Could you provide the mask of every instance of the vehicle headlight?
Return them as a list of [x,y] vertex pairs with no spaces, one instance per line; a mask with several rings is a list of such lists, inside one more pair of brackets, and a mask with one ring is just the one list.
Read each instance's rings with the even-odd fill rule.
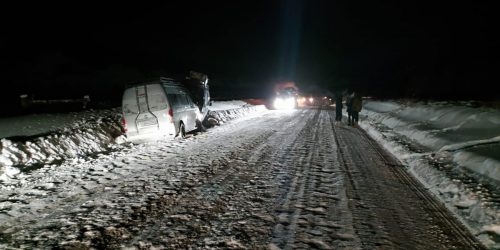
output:
[[295,98],[291,97],[289,98],[281,98],[279,97],[274,100],[273,105],[276,109],[294,109],[296,105],[296,102]]

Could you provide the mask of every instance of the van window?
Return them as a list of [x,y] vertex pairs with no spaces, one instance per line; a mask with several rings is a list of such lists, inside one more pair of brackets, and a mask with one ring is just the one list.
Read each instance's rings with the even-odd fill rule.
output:
[[186,97],[186,95],[182,94],[183,95],[179,95],[179,99],[181,100],[180,103],[182,103],[182,106],[188,106],[190,105]]
[[122,107],[123,112],[127,114],[137,114],[139,111],[137,105],[134,103],[124,103]]
[[189,95],[185,95],[185,97],[187,101],[188,104],[186,105],[190,106],[194,105],[194,103],[190,96]]
[[150,111],[155,111],[162,110],[167,108],[167,104],[166,99],[163,93],[153,93],[149,95],[148,96],[148,100]]
[[169,99],[170,103],[173,107],[173,108],[177,108],[182,106],[181,101],[180,95],[176,94],[167,94],[167,98]]
[[127,89],[124,93],[122,105],[122,109],[125,114],[135,114],[139,113],[139,111],[136,98],[135,95],[135,89]]

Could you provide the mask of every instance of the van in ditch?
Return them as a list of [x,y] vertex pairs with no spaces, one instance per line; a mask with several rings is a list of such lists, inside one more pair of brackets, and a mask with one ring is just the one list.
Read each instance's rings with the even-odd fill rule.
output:
[[173,138],[178,137],[184,138],[186,133],[198,129],[201,125],[201,115],[199,110],[192,100],[189,92],[184,86],[170,78],[161,77],[155,80],[131,85],[124,90],[122,101],[122,110],[123,114],[122,123],[126,136],[129,141],[138,143],[147,141]]

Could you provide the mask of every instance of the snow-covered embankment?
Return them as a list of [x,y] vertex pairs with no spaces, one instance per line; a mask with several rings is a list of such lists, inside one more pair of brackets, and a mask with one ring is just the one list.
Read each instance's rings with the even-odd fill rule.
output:
[[[75,114],[72,122],[65,121],[64,123],[54,115],[50,115],[52,122],[44,123],[45,129],[38,126],[32,126],[39,134],[22,131],[18,132],[24,136],[12,136],[12,129],[9,130],[9,137],[0,139],[0,181],[48,164],[57,164],[67,159],[84,158],[93,154],[113,150],[120,143],[126,142],[120,123],[121,114],[120,109],[116,109],[93,111],[87,111]],[[214,103],[209,114],[212,124],[217,125],[236,118],[242,117],[250,113],[265,110],[264,105],[250,105],[242,101],[226,101]],[[10,119],[11,123],[2,126],[16,126],[16,119]],[[39,115],[32,118],[40,118]],[[18,119],[25,119],[25,116]],[[32,122],[36,124],[37,120]]]
[[408,167],[411,172],[438,197],[475,233],[489,246],[497,247],[500,234],[500,217],[498,209],[500,201],[496,196],[499,190],[495,188],[500,182],[500,113],[498,109],[477,106],[470,102],[451,103],[447,102],[424,103],[418,102],[383,101],[365,100],[362,113],[361,126],[373,137]]

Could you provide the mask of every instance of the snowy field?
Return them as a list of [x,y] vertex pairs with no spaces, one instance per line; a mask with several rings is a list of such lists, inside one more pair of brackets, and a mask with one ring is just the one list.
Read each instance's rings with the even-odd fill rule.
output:
[[[397,101],[376,101],[366,100],[361,115],[361,127],[393,154],[454,213],[488,246],[495,247],[500,235],[500,192],[497,187],[500,180],[500,110],[483,107],[475,107],[466,102],[460,103],[405,103]],[[120,112],[118,108],[109,110],[89,111],[60,115],[32,115],[14,118],[0,118],[0,200],[8,200],[29,180],[32,171],[43,168],[56,170],[58,166],[66,162],[89,164],[100,155],[111,155],[115,152],[130,150],[130,146],[122,135],[120,124]],[[251,113],[266,112],[264,106],[253,106],[242,101],[214,102],[209,115],[220,125],[234,118],[247,116]],[[7,209],[14,212],[7,216],[15,216],[15,212],[22,208],[23,203],[8,203],[8,209],[2,201],[0,205],[0,212]],[[47,174],[47,183],[53,183],[51,174]],[[171,147],[182,147],[182,143],[173,143]],[[4,217],[6,213],[0,213],[0,220]]]

